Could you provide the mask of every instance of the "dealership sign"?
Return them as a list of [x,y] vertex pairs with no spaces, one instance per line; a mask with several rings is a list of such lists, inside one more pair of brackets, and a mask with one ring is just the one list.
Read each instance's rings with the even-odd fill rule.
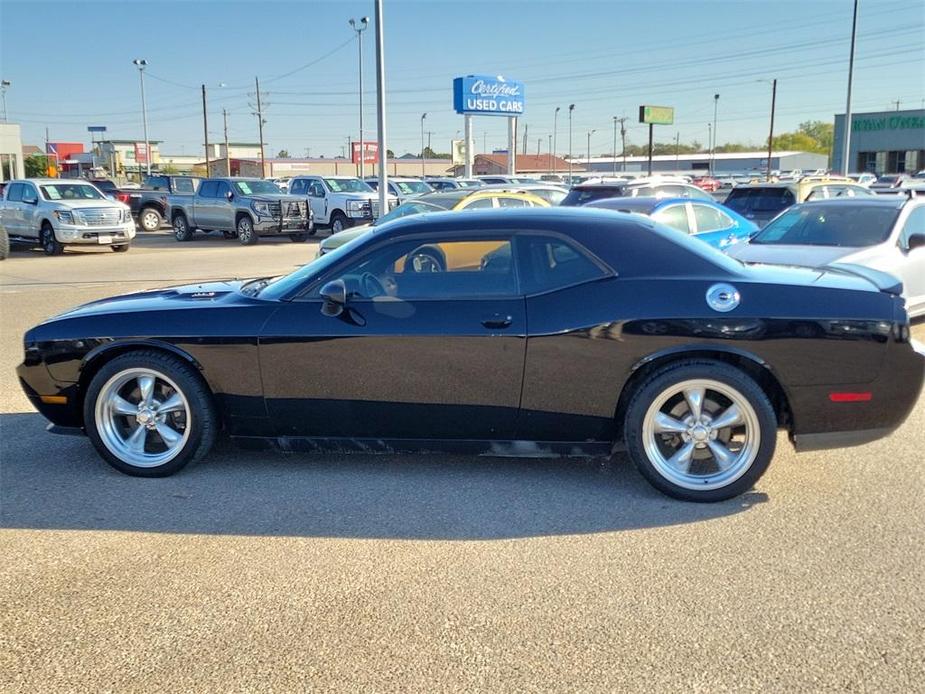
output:
[[148,148],[145,142],[136,142],[134,145],[134,159],[139,164],[147,164],[149,157]]
[[925,118],[916,116],[893,116],[889,117],[867,118],[857,118],[852,120],[852,131],[857,132],[891,130],[904,129],[921,129],[925,128]]
[[519,81],[506,79],[500,76],[471,75],[455,78],[453,84],[454,108],[457,113],[467,115],[487,115],[518,116],[524,114],[524,84]]
[[639,123],[650,124],[669,125],[673,124],[674,118],[674,107],[643,105],[639,107]]
[[352,163],[356,164],[360,163],[361,157],[361,148],[362,150],[364,163],[378,163],[378,142],[370,141],[364,141],[362,144],[358,141],[351,141],[351,159]]

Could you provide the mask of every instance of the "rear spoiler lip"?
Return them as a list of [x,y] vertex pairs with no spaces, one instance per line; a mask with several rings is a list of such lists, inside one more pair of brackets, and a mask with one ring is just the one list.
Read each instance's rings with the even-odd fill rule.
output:
[[903,284],[901,280],[891,274],[858,264],[850,263],[833,263],[819,268],[823,270],[832,270],[861,277],[869,282],[873,285],[881,292],[897,296],[901,295],[903,291]]

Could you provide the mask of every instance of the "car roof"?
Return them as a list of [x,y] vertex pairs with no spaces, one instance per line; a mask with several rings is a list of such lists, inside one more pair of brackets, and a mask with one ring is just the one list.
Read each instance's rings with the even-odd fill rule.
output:
[[[904,195],[900,194],[895,196],[874,196],[852,197],[843,197],[813,200],[806,201],[799,204],[800,207],[807,206],[819,206],[828,204],[847,205],[848,204],[867,207],[872,207],[901,208],[907,203],[916,201],[916,198],[911,198]],[[918,200],[918,202],[925,202],[925,200]]]
[[29,182],[39,184],[62,184],[66,183],[87,184],[92,184],[95,182],[106,182],[110,179],[96,179],[96,181],[91,181],[79,178],[52,178],[45,177],[41,178],[30,178],[14,179],[3,182],[8,185],[14,183]]

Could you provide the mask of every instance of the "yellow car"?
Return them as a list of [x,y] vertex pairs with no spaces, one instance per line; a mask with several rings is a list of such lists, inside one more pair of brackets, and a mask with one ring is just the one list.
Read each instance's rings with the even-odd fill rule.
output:
[[[355,238],[373,227],[405,216],[427,212],[444,211],[463,211],[498,208],[549,207],[550,204],[538,196],[530,193],[501,190],[482,190],[469,188],[428,194],[406,201],[370,225],[357,226],[330,236],[320,243],[316,257],[327,253]],[[475,262],[475,257],[468,261]]]

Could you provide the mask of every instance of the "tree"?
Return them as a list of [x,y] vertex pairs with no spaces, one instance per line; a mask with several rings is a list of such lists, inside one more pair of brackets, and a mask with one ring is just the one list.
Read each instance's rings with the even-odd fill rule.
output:
[[165,164],[159,167],[160,173],[168,175],[178,174],[179,170],[171,164]]
[[829,155],[832,149],[834,136],[834,128],[833,124],[820,121],[807,121],[800,124],[796,132],[788,133],[783,133],[774,137],[773,148],[780,151],[802,151]]
[[387,149],[386,154],[389,159],[390,157],[390,159],[395,157],[395,154],[393,150],[389,149]]
[[288,151],[289,150],[283,149],[277,153],[277,158],[286,159],[290,158],[290,155]]
[[33,154],[24,160],[24,171],[27,178],[47,177],[48,173],[49,160],[46,156],[38,154]]

